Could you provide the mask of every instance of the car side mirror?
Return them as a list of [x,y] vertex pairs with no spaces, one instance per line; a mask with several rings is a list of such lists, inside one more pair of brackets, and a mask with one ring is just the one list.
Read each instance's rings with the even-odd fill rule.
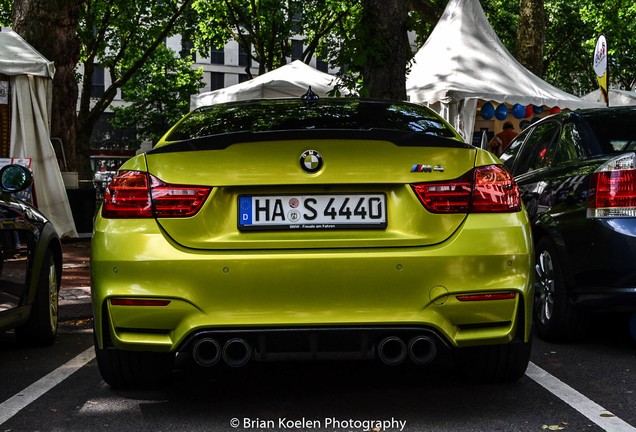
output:
[[9,164],[0,169],[0,188],[3,192],[14,193],[24,190],[32,184],[33,180],[30,170],[20,165],[14,164]]

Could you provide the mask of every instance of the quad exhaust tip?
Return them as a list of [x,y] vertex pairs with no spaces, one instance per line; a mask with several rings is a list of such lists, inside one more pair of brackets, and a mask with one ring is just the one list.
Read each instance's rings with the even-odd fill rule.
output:
[[210,367],[216,364],[219,360],[221,356],[221,350],[220,346],[216,340],[209,338],[202,338],[195,343],[192,350],[193,357],[196,363],[204,367]]
[[381,361],[388,365],[400,365],[408,356],[415,364],[424,365],[431,363],[437,355],[437,348],[435,343],[429,336],[417,336],[411,339],[407,345],[401,338],[394,336],[390,336],[381,340],[378,345],[378,355]]
[[379,342],[378,349],[378,355],[381,361],[388,365],[399,365],[407,358],[407,348],[402,339],[394,336],[390,336]]
[[245,340],[238,338],[234,338],[227,341],[222,348],[216,340],[211,338],[202,338],[195,342],[192,349],[192,354],[194,359],[197,364],[203,367],[210,367],[216,365],[222,357],[226,364],[232,367],[241,367],[248,363],[251,358],[252,351],[251,347]]
[[[414,364],[425,365],[431,363],[437,355],[437,346],[433,339],[427,336],[422,335],[411,338],[407,345],[400,337],[390,336],[383,339],[378,343],[377,352],[378,356],[382,362],[388,365],[398,365],[403,363],[408,356]],[[227,341],[222,348],[216,340],[211,338],[201,338],[193,344],[192,353],[195,362],[202,367],[211,367],[218,363],[221,357],[229,367],[241,367],[247,364],[252,356],[252,348],[243,338],[234,338]]]
[[429,336],[417,336],[410,340],[408,347],[409,356],[414,363],[424,365],[431,363],[435,358],[437,354],[437,348],[435,343]]
[[252,348],[245,340],[239,338],[235,338],[227,341],[224,346],[222,352],[222,356],[227,365],[234,367],[241,367],[248,363],[251,357]]

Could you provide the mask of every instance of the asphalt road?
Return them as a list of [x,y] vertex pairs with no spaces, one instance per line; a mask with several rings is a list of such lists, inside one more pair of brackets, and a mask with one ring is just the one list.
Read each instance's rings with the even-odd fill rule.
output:
[[627,332],[622,319],[606,317],[598,321],[587,339],[577,344],[557,345],[535,340],[531,366],[526,377],[513,384],[488,385],[472,383],[457,375],[449,365],[441,361],[426,369],[411,367],[389,367],[370,363],[255,364],[239,369],[220,368],[205,370],[186,364],[175,370],[173,381],[161,390],[113,390],[102,381],[93,358],[91,320],[72,320],[62,323],[57,343],[50,348],[27,349],[16,346],[13,333],[0,334],[0,431],[133,431],[142,430],[165,431],[307,431],[312,430],[335,431],[529,431],[552,430],[587,431],[636,431],[636,345]]
[[627,318],[619,315],[596,317],[586,339],[577,344],[555,345],[535,339],[531,364],[525,377],[513,384],[477,384],[459,377],[444,357],[426,369],[405,366],[389,367],[372,363],[321,363],[251,364],[241,369],[217,368],[204,370],[180,360],[172,381],[160,390],[113,390],[102,381],[96,366],[93,353],[90,308],[82,286],[87,280],[86,242],[65,246],[65,251],[76,251],[76,258],[64,257],[75,273],[71,279],[77,283],[66,283],[61,307],[63,319],[56,345],[46,348],[24,348],[17,346],[12,332],[0,334],[0,431],[313,431],[538,431],[542,430],[636,432],[636,344],[628,332]]

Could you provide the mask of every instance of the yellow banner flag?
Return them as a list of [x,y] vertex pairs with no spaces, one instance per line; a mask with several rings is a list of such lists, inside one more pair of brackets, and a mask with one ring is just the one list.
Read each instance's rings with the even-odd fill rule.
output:
[[597,42],[594,54],[593,65],[599,84],[600,89],[602,93],[607,106],[609,106],[608,83],[608,50],[607,41],[605,35],[601,35],[597,41]]

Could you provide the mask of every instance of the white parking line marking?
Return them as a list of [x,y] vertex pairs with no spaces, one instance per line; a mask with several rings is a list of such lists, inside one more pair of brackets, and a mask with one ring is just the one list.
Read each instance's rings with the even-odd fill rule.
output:
[[11,418],[21,410],[67,378],[86,364],[95,358],[94,348],[91,347],[66,363],[4,402],[0,406],[0,425]]
[[636,428],[615,416],[604,408],[586,397],[577,391],[542,369],[531,362],[528,366],[526,373],[527,376],[539,384],[593,422],[604,430],[612,432],[635,432]]

